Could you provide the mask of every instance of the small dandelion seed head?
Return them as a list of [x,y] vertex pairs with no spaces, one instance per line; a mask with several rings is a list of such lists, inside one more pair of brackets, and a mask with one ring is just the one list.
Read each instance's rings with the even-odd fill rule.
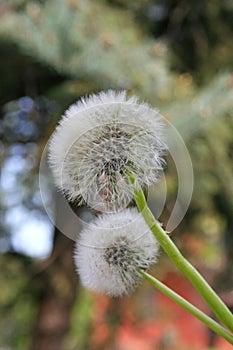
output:
[[90,206],[101,211],[115,211],[125,208],[132,199],[132,189],[128,179],[128,173],[133,173],[138,182],[141,186],[153,184],[158,180],[164,164],[163,156],[166,149],[161,133],[162,119],[157,110],[150,108],[146,103],[141,103],[134,97],[127,100],[125,92],[118,93],[111,91],[94,95],[71,106],[62,118],[51,139],[49,147],[49,160],[57,186],[66,194],[69,200],[74,201],[84,200]]
[[86,288],[107,294],[111,296],[120,296],[132,293],[138,285],[141,276],[137,268],[147,270],[156,262],[159,248],[159,244],[149,229],[140,213],[135,209],[126,209],[115,214],[103,214],[96,219],[93,224],[83,229],[76,243],[74,255],[74,261],[82,283]]

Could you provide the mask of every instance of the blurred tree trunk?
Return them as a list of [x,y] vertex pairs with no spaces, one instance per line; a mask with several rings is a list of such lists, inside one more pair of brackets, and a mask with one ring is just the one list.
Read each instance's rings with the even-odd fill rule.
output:
[[44,262],[47,267],[40,274],[39,278],[40,294],[40,303],[37,318],[35,323],[31,349],[34,350],[58,350],[62,349],[64,341],[70,326],[70,319],[72,308],[76,300],[77,284],[78,279],[75,271],[72,259],[74,242],[55,229],[54,247],[50,257]]

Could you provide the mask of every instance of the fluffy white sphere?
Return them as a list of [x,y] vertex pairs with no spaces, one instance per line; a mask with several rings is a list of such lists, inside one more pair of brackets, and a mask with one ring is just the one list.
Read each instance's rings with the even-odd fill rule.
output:
[[157,110],[153,109],[144,103],[139,103],[135,96],[127,100],[125,92],[117,93],[111,90],[97,95],[93,95],[71,106],[66,112],[51,138],[49,146],[49,160],[57,186],[66,194],[69,200],[80,202],[84,201],[90,206],[101,211],[116,211],[126,207],[132,199],[132,189],[128,179],[128,172],[133,173],[140,186],[149,185],[156,182],[163,167],[164,161],[162,157],[166,148],[161,136],[162,119]]
[[141,214],[135,209],[125,209],[124,211],[114,214],[104,214],[100,216],[90,225],[83,229],[76,242],[74,254],[74,261],[82,283],[86,288],[107,294],[111,296],[119,296],[132,293],[137,286],[139,282],[141,275],[138,271],[138,267],[146,270],[156,262],[159,248],[159,244],[149,229]]

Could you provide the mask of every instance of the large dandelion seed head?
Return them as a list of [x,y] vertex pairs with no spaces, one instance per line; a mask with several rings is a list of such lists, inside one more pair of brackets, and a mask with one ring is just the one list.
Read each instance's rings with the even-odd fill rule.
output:
[[164,164],[163,156],[166,147],[162,139],[161,130],[162,125],[160,116],[157,110],[151,108],[145,103],[140,104],[135,96],[127,100],[125,92],[117,93],[113,91],[107,91],[82,100],[68,109],[54,133],[51,140],[49,150],[49,159],[57,186],[66,194],[69,200],[76,201],[84,201],[90,206],[101,211],[117,211],[127,206],[132,198],[132,189],[128,179],[128,174],[133,173],[140,186],[154,184],[158,179]]
[[120,296],[132,293],[138,285],[141,276],[137,269],[140,268],[146,270],[156,262],[159,248],[159,244],[147,226],[142,216],[138,213],[136,209],[126,209],[121,212],[114,214],[104,214],[100,216],[90,225],[82,231],[76,243],[74,259],[82,283],[86,288],[113,296]]

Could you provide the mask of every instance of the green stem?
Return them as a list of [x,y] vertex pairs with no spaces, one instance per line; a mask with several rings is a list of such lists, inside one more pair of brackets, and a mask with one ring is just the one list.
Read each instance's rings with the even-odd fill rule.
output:
[[171,289],[149,274],[144,271],[140,269],[140,272],[148,282],[149,282],[156,288],[179,305],[185,309],[205,324],[216,333],[218,334],[225,339],[231,344],[233,344],[233,335],[232,335],[225,329],[219,324],[200,310]]
[[[233,332],[233,315],[227,307],[205,280],[201,275],[183,256],[168,235],[162,228],[149,209],[143,192],[141,188],[136,188],[134,191],[134,196],[136,203],[146,222],[152,232],[153,233],[164,250],[169,257],[191,282],[195,288],[196,288],[216,315],[222,322],[225,325]],[[130,180],[133,185],[135,181],[131,174]]]

